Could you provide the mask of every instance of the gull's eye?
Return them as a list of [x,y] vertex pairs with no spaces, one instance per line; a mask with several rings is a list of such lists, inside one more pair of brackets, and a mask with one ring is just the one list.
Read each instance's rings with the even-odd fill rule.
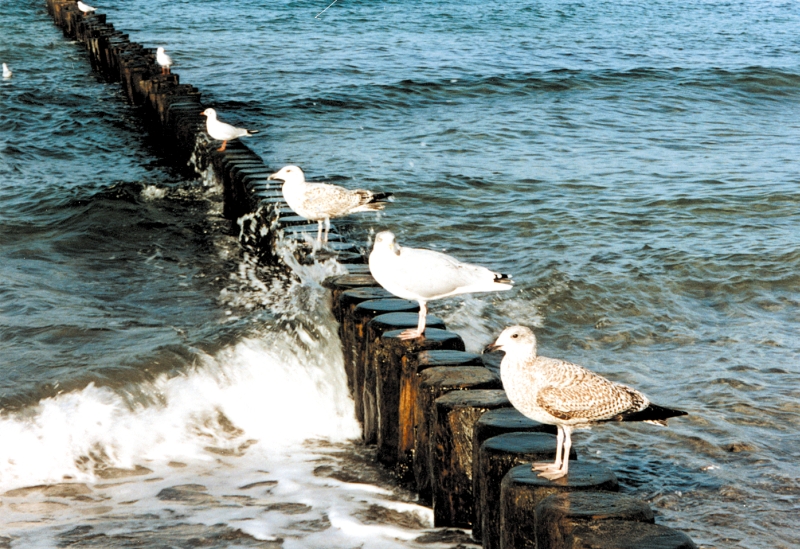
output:
[[514,338],[518,338],[519,336],[519,334],[514,334],[510,337]]

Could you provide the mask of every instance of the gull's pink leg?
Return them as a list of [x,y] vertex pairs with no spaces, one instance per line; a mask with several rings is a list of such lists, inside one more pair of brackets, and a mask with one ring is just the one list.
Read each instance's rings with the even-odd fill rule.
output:
[[[562,426],[558,425],[557,428],[557,438],[556,457],[554,463],[533,463],[532,470],[552,473],[560,470],[562,461],[562,451],[564,440],[564,432]],[[543,474],[539,476],[545,476]]]
[[398,336],[402,340],[408,340],[417,338],[422,336],[425,330],[427,311],[427,307],[425,302],[420,302],[420,307],[418,325],[416,329],[407,329]]
[[562,426],[565,436],[564,445],[564,458],[560,470],[551,472],[549,471],[544,472],[539,475],[550,480],[556,480],[567,476],[568,472],[569,458],[569,453],[571,449],[571,438],[572,426]]

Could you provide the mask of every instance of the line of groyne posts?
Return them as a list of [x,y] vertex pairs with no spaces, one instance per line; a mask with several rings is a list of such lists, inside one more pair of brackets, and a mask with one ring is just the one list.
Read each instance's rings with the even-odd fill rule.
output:
[[[486,549],[674,549],[697,548],[686,534],[654,522],[654,512],[645,501],[623,494],[614,473],[600,464],[581,461],[573,448],[569,476],[555,481],[544,480],[531,470],[531,462],[555,460],[555,428],[526,419],[510,405],[495,369],[484,356],[466,352],[462,337],[447,330],[442,320],[429,314],[424,339],[400,340],[401,331],[417,326],[418,303],[392,297],[371,278],[361,247],[345,241],[333,227],[329,246],[350,273],[325,280],[339,329],[348,384],[365,443],[375,445],[377,460],[396,474],[398,482],[417,491],[420,503],[432,506],[435,527],[471,528],[474,540]],[[316,233],[316,225],[294,215],[283,200],[279,187],[266,179],[272,171],[260,157],[237,139],[220,153],[206,135],[200,91],[190,85],[180,83],[178,74],[163,74],[155,61],[155,50],[130,41],[128,35],[115,29],[102,13],[82,15],[74,0],[46,0],[49,13],[66,35],[86,46],[93,69],[109,81],[119,81],[128,101],[137,107],[153,140],[177,166],[191,166],[200,173],[211,170],[224,191],[224,214],[249,248],[257,250],[261,261],[274,261],[277,235],[305,243],[304,235]]]

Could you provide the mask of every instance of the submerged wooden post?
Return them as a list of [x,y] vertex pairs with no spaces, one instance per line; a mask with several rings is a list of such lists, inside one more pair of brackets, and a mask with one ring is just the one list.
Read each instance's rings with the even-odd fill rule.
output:
[[[480,366],[462,366],[454,365],[431,367],[419,373],[417,382],[418,386],[414,417],[414,447],[413,470],[416,487],[421,503],[432,504],[431,485],[431,464],[430,435],[435,411],[434,403],[437,398],[452,391],[476,389],[501,389],[500,379],[487,369]],[[420,353],[421,360],[426,353]]]
[[435,526],[449,526],[470,528],[473,516],[472,477],[472,446],[474,425],[484,412],[511,405],[504,391],[499,389],[489,390],[481,390],[457,391],[448,393],[435,400],[430,444],[431,458],[432,496]]
[[[475,516],[481,520],[480,532],[483,549],[500,549],[500,491],[503,478],[509,470],[522,463],[528,463],[528,469],[531,462],[551,462],[555,460],[556,444],[556,436],[550,433],[538,432],[511,432],[487,439],[481,445],[477,453],[478,461],[473,465],[477,478],[473,477],[474,483],[477,489],[475,493]],[[570,454],[570,459],[575,459],[574,448]],[[475,532],[475,524],[473,524],[473,537],[477,540]],[[540,429],[547,427],[539,424]]]
[[[481,465],[480,451],[483,443],[489,439],[509,433],[523,432],[532,432],[556,434],[555,426],[542,424],[528,418],[512,407],[488,411],[482,415],[475,425],[473,439],[473,483],[474,511],[472,527],[473,539],[482,542],[482,508],[485,504],[481,486],[482,473],[485,469]],[[502,475],[497,478],[497,485],[499,491],[499,483],[502,478]]]
[[516,549],[524,547],[535,547],[535,532],[533,519],[536,507],[547,496],[564,492],[587,491],[610,491],[615,492],[619,490],[618,482],[614,474],[606,468],[596,464],[577,461],[570,464],[569,473],[566,477],[552,481],[539,476],[539,472],[531,470],[531,463],[519,465],[509,470],[502,480],[500,498],[500,548],[505,549]]
[[[646,502],[627,495],[613,492],[588,492],[570,492],[555,494],[544,498],[535,508],[535,516],[525,518],[526,522],[533,521],[535,525],[535,548],[540,549],[563,549],[567,540],[578,524],[594,524],[600,521],[613,520],[654,523],[654,513]],[[529,538],[521,546],[532,546]],[[516,547],[520,547],[520,541],[515,541]]]

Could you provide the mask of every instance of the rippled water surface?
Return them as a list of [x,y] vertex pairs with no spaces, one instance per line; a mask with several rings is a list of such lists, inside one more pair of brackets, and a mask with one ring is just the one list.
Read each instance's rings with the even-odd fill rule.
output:
[[[625,491],[650,501],[660,523],[684,530],[702,547],[787,548],[799,545],[800,313],[800,6],[796,2],[650,1],[520,2],[340,0],[317,18],[328,2],[232,0],[108,0],[97,4],[115,26],[146,46],[165,45],[183,82],[197,86],[225,120],[263,130],[247,143],[271,165],[300,164],[309,177],[396,192],[397,200],[380,218],[362,216],[360,227],[394,230],[403,244],[436,248],[514,275],[516,291],[447,301],[431,307],[477,351],[510,322],[537,326],[541,353],[574,361],[645,391],[656,402],[690,411],[663,430],[646,425],[605,426],[575,435],[576,451],[615,470]],[[92,76],[85,52],[62,37],[37,0],[1,4],[0,56],[16,73],[0,83],[0,242],[0,488],[6,491],[0,534],[21,548],[27,543],[90,547],[88,531],[146,536],[150,525],[133,517],[154,516],[166,541],[180,539],[183,519],[209,539],[225,540],[225,527],[243,531],[242,546],[415,546],[431,517],[402,494],[391,492],[365,463],[341,373],[338,341],[317,280],[339,268],[321,265],[300,273],[302,280],[257,283],[220,215],[219,194],[161,160],[114,84]],[[47,493],[26,488],[65,479],[86,485],[86,494]],[[138,467],[151,471],[119,485],[107,479]],[[292,418],[282,430],[264,419],[274,414]],[[182,520],[167,512],[179,506]]]

